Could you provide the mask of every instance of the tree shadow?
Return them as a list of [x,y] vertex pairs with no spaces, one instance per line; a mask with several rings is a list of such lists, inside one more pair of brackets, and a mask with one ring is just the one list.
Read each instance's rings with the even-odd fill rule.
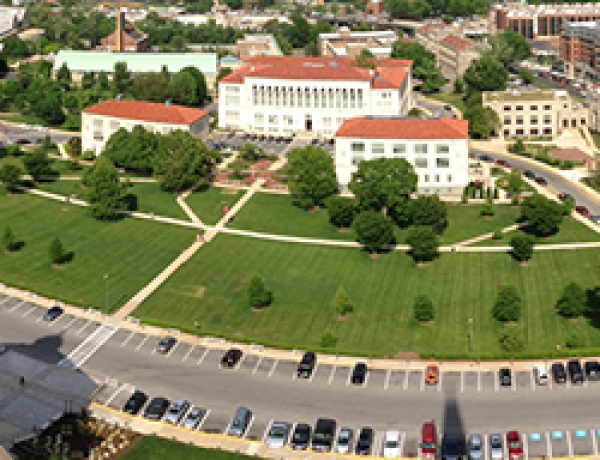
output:
[[23,249],[25,246],[26,245],[25,241],[15,241],[10,248],[10,252],[17,252]]
[[445,392],[443,423],[442,448],[442,456],[446,448],[458,449],[458,458],[463,458],[466,450],[465,440],[467,435],[456,394],[456,388],[447,386]]
[[600,286],[596,286],[595,288],[588,289],[586,292],[587,308],[586,315],[590,321],[590,324],[595,328],[600,328]]

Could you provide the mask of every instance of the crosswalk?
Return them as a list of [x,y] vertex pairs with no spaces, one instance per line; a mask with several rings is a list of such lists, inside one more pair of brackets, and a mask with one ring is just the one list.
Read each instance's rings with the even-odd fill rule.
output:
[[101,325],[86,339],[57,364],[59,366],[74,369],[80,368],[112,335],[116,333],[118,329],[114,327],[106,325]]

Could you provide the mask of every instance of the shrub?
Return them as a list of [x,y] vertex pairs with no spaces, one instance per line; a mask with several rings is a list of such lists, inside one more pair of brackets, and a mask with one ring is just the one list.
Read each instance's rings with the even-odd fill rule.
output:
[[336,346],[338,341],[338,338],[331,332],[329,331],[325,331],[321,336],[320,342],[320,346],[326,348],[332,348]]
[[511,198],[511,204],[514,206],[518,206],[520,201],[519,196],[516,195]]
[[517,261],[522,262],[526,262],[531,259],[533,254],[533,250],[534,244],[532,238],[528,235],[518,235],[511,238],[510,243],[511,248],[512,246],[512,255]]
[[574,318],[584,314],[587,306],[587,297],[586,292],[582,286],[575,282],[571,282],[564,287],[563,292],[556,305],[557,312],[562,316],[569,318]]
[[49,249],[49,254],[52,264],[59,264],[63,262],[65,257],[65,251],[62,243],[59,238],[54,238],[51,243]]
[[96,157],[95,152],[91,150],[86,150],[84,153],[83,151],[82,158],[85,160],[89,161],[93,161]]
[[501,230],[495,230],[492,236],[493,241],[494,240],[502,240],[503,237],[502,234]]
[[575,164],[574,162],[569,160],[564,160],[560,165],[560,169],[565,170],[569,170],[574,168]]
[[14,248],[16,241],[15,235],[14,234],[11,228],[7,226],[4,233],[3,238],[3,245],[5,250],[9,252]]
[[492,309],[492,316],[498,321],[504,322],[519,321],[521,314],[521,299],[515,287],[511,286],[505,286],[499,293],[496,301]]
[[416,262],[421,262],[433,260],[438,253],[439,241],[436,232],[431,227],[425,226],[415,226],[410,229],[406,241],[411,247],[411,255]]
[[567,198],[561,203],[562,211],[563,215],[567,216],[571,214],[574,210],[576,205],[575,204],[574,200],[571,198]]
[[492,216],[496,213],[495,212],[493,205],[489,199],[483,206],[480,212],[482,216]]
[[334,196],[326,199],[326,205],[328,210],[330,223],[336,227],[341,228],[347,228],[351,227],[358,209],[356,203],[351,199],[338,196]]
[[272,292],[268,290],[265,286],[264,280],[260,276],[256,275],[251,279],[248,289],[249,301],[250,306],[253,307],[263,308],[271,304],[273,299]]
[[522,140],[521,139],[517,139],[515,143],[509,148],[509,151],[513,153],[520,154],[524,153],[526,149],[524,144]]
[[430,321],[434,319],[434,307],[432,302],[430,298],[426,295],[420,295],[415,298],[414,309],[414,314],[415,318],[419,321]]
[[334,307],[339,314],[339,315],[344,316],[353,311],[353,305],[348,295],[345,290],[341,287],[339,287],[333,300]]
[[504,352],[510,353],[511,352],[519,352],[524,350],[524,344],[521,333],[516,329],[512,328],[506,330],[501,333],[499,340],[500,349]]

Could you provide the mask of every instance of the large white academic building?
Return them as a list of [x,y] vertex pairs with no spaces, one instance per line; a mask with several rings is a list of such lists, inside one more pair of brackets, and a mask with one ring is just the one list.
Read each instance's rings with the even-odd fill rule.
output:
[[348,191],[348,184],[361,161],[383,158],[404,158],[413,165],[418,178],[418,194],[456,195],[462,193],[468,182],[468,121],[447,118],[431,119],[366,117],[349,118],[335,134],[335,164],[338,181],[342,192]]
[[412,106],[412,82],[411,75],[412,61],[393,59],[376,60],[374,69],[357,66],[355,60],[350,58],[307,58],[262,56],[248,59],[243,67],[219,81],[219,104],[218,123],[220,128],[272,135],[302,133],[331,138],[347,119],[366,115],[393,116],[407,115]]

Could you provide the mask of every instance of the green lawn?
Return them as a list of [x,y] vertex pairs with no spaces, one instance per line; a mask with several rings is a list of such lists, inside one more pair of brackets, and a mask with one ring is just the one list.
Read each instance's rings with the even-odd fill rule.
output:
[[207,449],[193,446],[182,443],[153,436],[146,436],[130,450],[119,458],[121,460],[217,460],[239,460],[253,458],[245,455],[213,449]]
[[208,225],[215,225],[223,216],[223,205],[225,204],[231,208],[245,192],[244,190],[237,190],[229,188],[211,187],[202,190],[198,190],[188,197],[187,203],[201,220],[204,223]]
[[[25,194],[15,194],[9,197],[0,189],[0,220],[4,226],[9,224],[17,239],[24,242],[24,247],[18,251],[8,255],[0,253],[0,280],[8,284],[15,285],[52,297],[87,306],[105,307],[105,288],[104,273],[109,275],[109,300],[111,311],[119,307],[152,279],[194,241],[196,230],[133,219],[125,219],[118,222],[100,222],[91,217],[88,210]],[[59,268],[52,269],[48,254],[48,246],[54,237],[60,237],[67,252],[73,252],[73,260]]]
[[[87,169],[88,167],[82,165],[82,170],[73,171],[68,169],[68,163],[69,162],[55,159],[51,159],[51,167],[54,172],[60,175],[78,176],[82,174],[84,169]],[[23,171],[25,171],[25,166],[24,168],[22,157],[5,157],[0,159],[0,168],[5,164],[9,163],[17,165],[22,168]]]
[[[156,215],[176,218],[184,220],[190,220],[187,216],[181,209],[176,201],[177,195],[163,191],[157,183],[132,183],[129,193],[136,197],[137,203],[137,211],[148,213],[152,212]],[[51,182],[40,183],[39,188],[49,192],[67,196],[75,194],[80,198],[86,200],[86,191],[81,185],[80,181],[68,180],[59,180]]]
[[446,104],[449,104],[457,108],[464,114],[466,107],[461,94],[457,94],[448,92],[440,92],[436,93],[428,94],[427,98],[433,99]]
[[[306,211],[292,205],[289,195],[275,195],[263,193],[257,193],[251,199],[240,211],[229,226],[235,228],[275,234],[351,241],[355,241],[355,232],[351,229],[345,233],[341,233],[328,221],[328,213],[326,209],[320,209],[314,212]],[[514,224],[519,214],[519,209],[506,205],[495,205],[496,215],[489,219],[479,216],[483,205],[448,205],[448,213],[449,225],[445,231],[442,240],[443,244],[455,243]],[[408,230],[396,228],[397,242],[401,244],[405,242]]]
[[[319,348],[321,334],[331,330],[339,339],[336,350],[365,355],[393,355],[401,351],[417,351],[423,355],[454,356],[467,354],[467,318],[474,319],[474,350],[481,357],[499,352],[498,337],[504,326],[495,322],[490,313],[500,285],[515,285],[523,297],[523,319],[520,326],[524,331],[527,352],[545,353],[555,350],[557,344],[563,344],[574,328],[586,341],[586,345],[600,347],[600,331],[587,325],[586,320],[574,325],[556,315],[554,306],[565,284],[575,279],[588,289],[600,283],[600,250],[554,251],[536,254],[528,268],[522,268],[507,254],[481,253],[443,254],[435,261],[419,269],[404,252],[393,252],[373,261],[361,250],[274,242],[225,235],[221,235],[199,252],[134,313],[143,320],[192,331],[197,320],[200,333],[294,348]],[[258,314],[249,309],[246,290],[250,277],[260,273],[274,294],[274,304]],[[414,320],[412,308],[415,297],[420,294],[430,295],[436,308],[436,320],[428,326],[421,326]],[[332,300],[339,286],[345,287],[356,309],[347,322],[337,322]]]

